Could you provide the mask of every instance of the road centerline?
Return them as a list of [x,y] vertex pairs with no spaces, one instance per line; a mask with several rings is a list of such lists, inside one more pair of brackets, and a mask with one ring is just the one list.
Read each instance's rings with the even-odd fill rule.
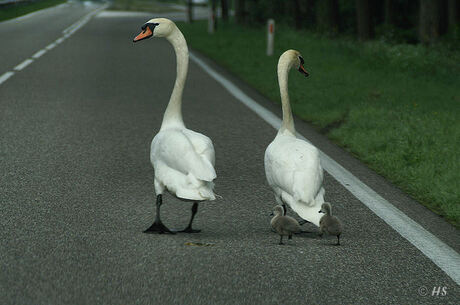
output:
[[[90,21],[93,16],[97,14],[101,11],[108,7],[109,4],[105,4],[93,10],[81,18],[63,31],[64,35],[48,45],[44,48],[34,53],[31,57],[37,59],[44,55],[47,51],[52,49],[69,37],[83,26]],[[35,61],[29,58],[14,67],[14,70],[18,71],[22,70],[29,65]],[[9,71],[0,76],[0,84],[4,83],[7,80],[16,73]],[[25,16],[32,16],[33,13]],[[19,18],[13,20],[20,20]]]
[[16,73],[9,71],[7,72],[6,72],[0,76],[0,84],[1,84],[7,80],[8,79]]
[[23,62],[19,64],[15,67],[14,66],[14,70],[20,71],[33,62],[33,60],[29,58],[23,61]]

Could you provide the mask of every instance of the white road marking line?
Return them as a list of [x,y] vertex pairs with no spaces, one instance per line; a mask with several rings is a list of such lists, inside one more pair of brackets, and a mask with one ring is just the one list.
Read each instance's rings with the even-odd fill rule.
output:
[[[460,286],[460,255],[454,250],[410,218],[382,197],[361,181],[350,172],[320,150],[321,161],[322,167],[358,199],[379,217],[417,248],[424,254]],[[281,119],[265,108],[257,103],[231,82],[215,71],[204,62],[192,53],[190,53],[190,58],[206,72],[225,88],[231,94],[238,100],[249,108],[274,128],[278,130],[281,125]],[[298,137],[307,140],[303,136],[297,133]]]
[[12,76],[14,75],[14,72],[9,71],[7,72],[6,72],[0,76],[0,84],[1,84],[11,77]]
[[[75,23],[66,29],[71,29],[64,36],[59,38],[54,42],[45,47],[45,48],[38,51],[31,57],[37,59],[45,54],[47,51],[52,49],[62,42],[68,37],[79,29],[88,22],[89,22],[92,17],[109,6],[109,4],[105,4],[93,10],[89,13],[80,19]],[[27,59],[13,68],[18,71],[23,69],[27,66],[31,64],[34,60],[31,59]],[[0,76],[0,85],[16,73],[9,71]],[[35,13],[31,14],[27,15],[18,18],[12,20],[21,20],[29,17]],[[55,7],[55,8],[68,4],[66,3]]]
[[64,34],[69,34],[70,32],[70,35],[80,28],[85,24],[96,14],[97,14],[109,6],[109,4],[105,4],[97,9],[90,12],[86,15],[68,27],[61,32]]
[[21,63],[17,65],[14,69],[15,70],[19,71],[23,69],[27,66],[33,62],[33,60],[31,59],[27,59],[25,60]]
[[58,43],[54,42],[50,44],[45,48],[48,50],[50,50],[57,46],[57,44]]
[[46,49],[42,49],[38,51],[33,55],[31,56],[36,59],[40,57],[46,53],[47,51]]

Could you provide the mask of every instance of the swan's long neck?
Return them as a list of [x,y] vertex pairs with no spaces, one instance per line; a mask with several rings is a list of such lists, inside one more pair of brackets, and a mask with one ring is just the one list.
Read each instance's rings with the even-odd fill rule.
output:
[[288,79],[289,71],[292,65],[291,61],[283,58],[285,60],[280,60],[278,64],[278,79],[280,90],[281,99],[282,105],[283,119],[281,127],[278,133],[280,134],[288,131],[294,135],[295,135],[295,130],[293,117],[291,109],[288,91]]
[[177,27],[170,35],[166,37],[173,47],[176,55],[177,74],[173,90],[163,118],[161,129],[175,127],[185,127],[182,117],[181,104],[182,106],[182,96],[188,70],[189,54],[186,41],[180,30]]

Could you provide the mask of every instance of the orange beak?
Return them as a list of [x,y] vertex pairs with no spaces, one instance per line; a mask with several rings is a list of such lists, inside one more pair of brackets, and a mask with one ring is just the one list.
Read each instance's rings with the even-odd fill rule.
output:
[[151,37],[154,34],[148,26],[144,30],[133,39],[133,42],[137,42],[144,39]]
[[303,66],[301,63],[298,70],[299,70],[299,72],[303,73],[307,78],[309,75],[309,74]]

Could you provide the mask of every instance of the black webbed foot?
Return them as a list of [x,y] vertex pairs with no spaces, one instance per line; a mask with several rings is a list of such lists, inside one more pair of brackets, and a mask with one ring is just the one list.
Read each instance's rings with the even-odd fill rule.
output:
[[149,228],[143,231],[144,233],[151,234],[161,234],[165,233],[174,234],[176,233],[166,227],[162,222],[154,222]]

